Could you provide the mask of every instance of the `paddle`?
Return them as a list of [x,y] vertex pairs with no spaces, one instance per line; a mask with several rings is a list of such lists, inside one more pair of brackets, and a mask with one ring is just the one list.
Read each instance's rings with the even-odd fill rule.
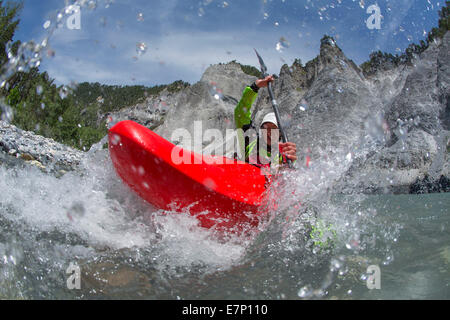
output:
[[[268,83],[268,88],[269,94],[272,104],[273,110],[275,114],[278,124],[278,129],[280,130],[281,136],[283,143],[284,143],[288,142],[288,138],[286,132],[283,130],[277,102],[274,96],[271,82]],[[267,72],[267,68],[262,58],[259,54],[256,49],[254,49],[259,61],[261,69],[262,77],[262,78],[266,78],[268,76]],[[291,159],[287,158],[287,162],[290,169],[294,169]]]

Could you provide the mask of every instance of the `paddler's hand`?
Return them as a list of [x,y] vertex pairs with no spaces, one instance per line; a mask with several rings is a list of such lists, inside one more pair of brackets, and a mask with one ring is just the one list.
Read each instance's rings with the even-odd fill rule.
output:
[[274,77],[275,76],[270,75],[263,79],[259,79],[255,81],[256,86],[259,88],[267,87],[269,82],[273,82],[275,80]]
[[280,143],[279,145],[280,149],[280,153],[285,156],[292,161],[297,161],[298,157],[297,158],[297,153],[296,144],[291,142],[286,142],[288,143]]

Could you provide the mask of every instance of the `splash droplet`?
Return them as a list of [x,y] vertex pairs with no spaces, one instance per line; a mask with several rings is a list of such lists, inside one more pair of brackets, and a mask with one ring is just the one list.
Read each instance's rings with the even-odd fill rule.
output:
[[40,85],[39,84],[36,88],[36,92],[39,96],[40,95],[43,93],[43,87]]
[[48,19],[44,24],[44,26],[43,24],[44,29],[48,29],[50,27],[51,23],[50,19],[49,21]]
[[147,49],[147,45],[143,42],[138,42],[140,43],[137,43],[136,47],[136,51],[138,55],[139,56],[140,56],[146,53]]
[[215,100],[221,100],[223,97],[223,91],[221,89],[217,88],[217,84],[215,82],[211,82],[210,94],[214,97]]
[[55,57],[55,51],[51,49],[47,50],[47,55],[50,59],[51,58]]
[[65,86],[63,86],[59,91],[59,95],[61,99],[66,99],[70,92],[69,89]]
[[95,10],[97,6],[97,4],[95,0],[91,0],[90,2],[89,0],[88,7],[90,10]]
[[298,293],[298,297],[302,298],[306,298],[310,296],[311,296],[312,292],[312,290],[309,286],[305,286],[299,290]]
[[111,143],[114,145],[118,145],[120,143],[121,139],[122,138],[118,135],[113,135],[111,139]]
[[285,39],[287,38],[281,37],[279,41],[276,45],[276,50],[281,53],[285,49],[289,48],[290,47],[290,43]]
[[346,157],[347,162],[348,161],[351,161],[352,159],[352,153],[348,153]]
[[300,111],[304,112],[308,110],[308,105],[306,101],[307,100],[302,99],[302,100],[298,106],[298,107],[300,110]]
[[12,122],[14,117],[13,109],[9,106],[0,101],[0,107],[1,117],[0,119],[8,123]]
[[209,178],[206,178],[203,182],[203,183],[206,187],[207,188],[210,190],[215,190],[215,189],[217,186],[213,179]]

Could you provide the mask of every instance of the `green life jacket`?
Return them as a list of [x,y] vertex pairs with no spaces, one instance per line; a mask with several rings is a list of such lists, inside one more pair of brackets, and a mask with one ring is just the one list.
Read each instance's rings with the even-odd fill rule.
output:
[[[240,129],[244,132],[252,128],[255,130],[257,137],[251,142],[244,138],[243,134],[238,134],[239,143],[245,146],[245,161],[248,163],[252,154],[256,156],[256,163],[262,163],[261,158],[271,159],[271,153],[264,149],[260,148],[259,143],[260,139],[259,135],[259,131],[253,125],[251,117],[251,110],[252,106],[256,100],[258,93],[254,91],[251,87],[247,86],[244,90],[242,97],[235,109],[234,112],[236,128]],[[283,163],[284,159],[281,154],[279,157],[279,163]]]

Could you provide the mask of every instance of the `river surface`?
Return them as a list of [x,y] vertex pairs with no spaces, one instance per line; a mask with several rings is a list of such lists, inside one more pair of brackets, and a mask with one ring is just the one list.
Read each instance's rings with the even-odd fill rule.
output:
[[[409,195],[335,195],[324,191],[315,201],[313,195],[282,197],[290,206],[273,213],[271,222],[262,223],[260,230],[243,235],[224,236],[197,226],[197,220],[189,215],[156,210],[133,194],[116,175],[107,153],[104,149],[89,155],[82,165],[83,169],[58,178],[27,166],[0,165],[0,283],[0,297],[8,299],[312,299],[449,299],[450,271],[449,194]],[[324,235],[321,243],[331,240],[325,245],[320,245],[311,240],[311,230],[306,226],[321,222]],[[378,266],[378,287],[369,266]],[[292,202],[305,201],[308,196],[310,202],[291,206]],[[320,184],[310,184],[312,190]],[[315,209],[304,210],[308,206]]]

